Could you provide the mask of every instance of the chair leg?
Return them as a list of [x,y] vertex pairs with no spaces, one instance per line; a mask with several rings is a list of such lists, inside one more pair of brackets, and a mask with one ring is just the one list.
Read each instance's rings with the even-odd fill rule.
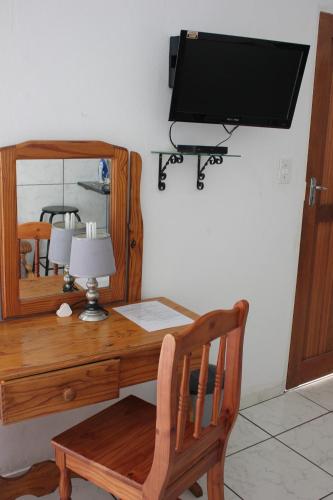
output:
[[69,469],[66,468],[66,455],[62,452],[56,448],[56,462],[60,472],[59,490],[59,494],[60,500],[71,500],[72,487],[71,480],[71,475]]
[[[46,255],[45,266],[45,276],[48,276],[49,274],[49,254],[50,240],[48,240],[47,243]],[[52,224],[55,214],[51,214],[49,218],[49,223]]]
[[208,472],[207,477],[207,482],[208,500],[224,500],[224,487],[223,474],[223,470],[220,463],[216,463]]
[[199,483],[197,482],[195,482],[189,489],[192,494],[197,498],[202,497],[203,495],[203,491]]
[[46,256],[45,265],[45,276],[48,276],[49,274],[49,254],[50,240],[47,240]]

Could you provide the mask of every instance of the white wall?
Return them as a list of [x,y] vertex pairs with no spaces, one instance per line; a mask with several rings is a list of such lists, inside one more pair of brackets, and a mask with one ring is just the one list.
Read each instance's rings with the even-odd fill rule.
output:
[[[139,151],[143,157],[142,200],[145,229],[143,292],[145,297],[165,295],[201,313],[217,307],[229,307],[239,298],[246,297],[251,303],[244,356],[243,400],[250,402],[279,393],[285,385],[299,245],[313,79],[316,37],[319,10],[333,10],[333,0],[140,0],[1,0],[0,5],[0,111],[0,146],[31,139],[101,139]],[[170,93],[168,86],[168,36],[179,32],[181,28],[284,40],[312,44],[292,128],[288,131],[240,127],[230,143],[230,152],[243,154],[241,159],[226,159],[222,167],[207,170],[206,187],[201,193],[195,189],[196,169],[194,160],[186,160],[185,166],[168,168],[167,190],[162,193],[157,190],[157,158],[150,155],[150,149],[168,148],[168,116]],[[48,438],[92,409],[84,409],[0,429],[0,471],[9,471],[48,456]],[[175,128],[176,142],[215,144],[224,132],[218,126],[177,124]],[[290,185],[277,185],[276,174],[279,158],[290,157],[294,166]],[[153,383],[140,389],[148,397],[153,397]]]

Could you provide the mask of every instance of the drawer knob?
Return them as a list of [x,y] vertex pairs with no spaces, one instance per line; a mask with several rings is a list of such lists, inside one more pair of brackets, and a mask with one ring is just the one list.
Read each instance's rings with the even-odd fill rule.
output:
[[71,388],[65,388],[63,392],[63,397],[66,402],[70,402],[74,400],[76,396],[76,392],[75,389]]

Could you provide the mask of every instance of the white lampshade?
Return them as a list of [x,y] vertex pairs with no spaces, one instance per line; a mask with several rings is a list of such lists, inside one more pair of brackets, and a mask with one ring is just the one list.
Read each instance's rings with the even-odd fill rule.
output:
[[49,252],[49,258],[50,262],[61,265],[69,264],[71,251],[72,239],[75,234],[82,233],[85,229],[85,225],[82,223],[76,223],[75,229],[65,229],[65,222],[57,222],[52,225]]
[[73,276],[83,278],[94,278],[113,275],[116,271],[115,262],[113,251],[112,242],[109,234],[103,233],[97,233],[97,238],[92,239],[86,238],[86,234],[76,235],[72,237],[72,242],[69,273]]

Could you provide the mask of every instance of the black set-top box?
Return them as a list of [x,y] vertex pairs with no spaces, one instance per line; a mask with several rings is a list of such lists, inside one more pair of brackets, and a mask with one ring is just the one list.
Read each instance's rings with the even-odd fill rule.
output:
[[210,155],[213,154],[226,155],[228,152],[228,148],[223,146],[213,146],[193,145],[177,145],[177,151],[180,153],[204,154],[206,154]]

